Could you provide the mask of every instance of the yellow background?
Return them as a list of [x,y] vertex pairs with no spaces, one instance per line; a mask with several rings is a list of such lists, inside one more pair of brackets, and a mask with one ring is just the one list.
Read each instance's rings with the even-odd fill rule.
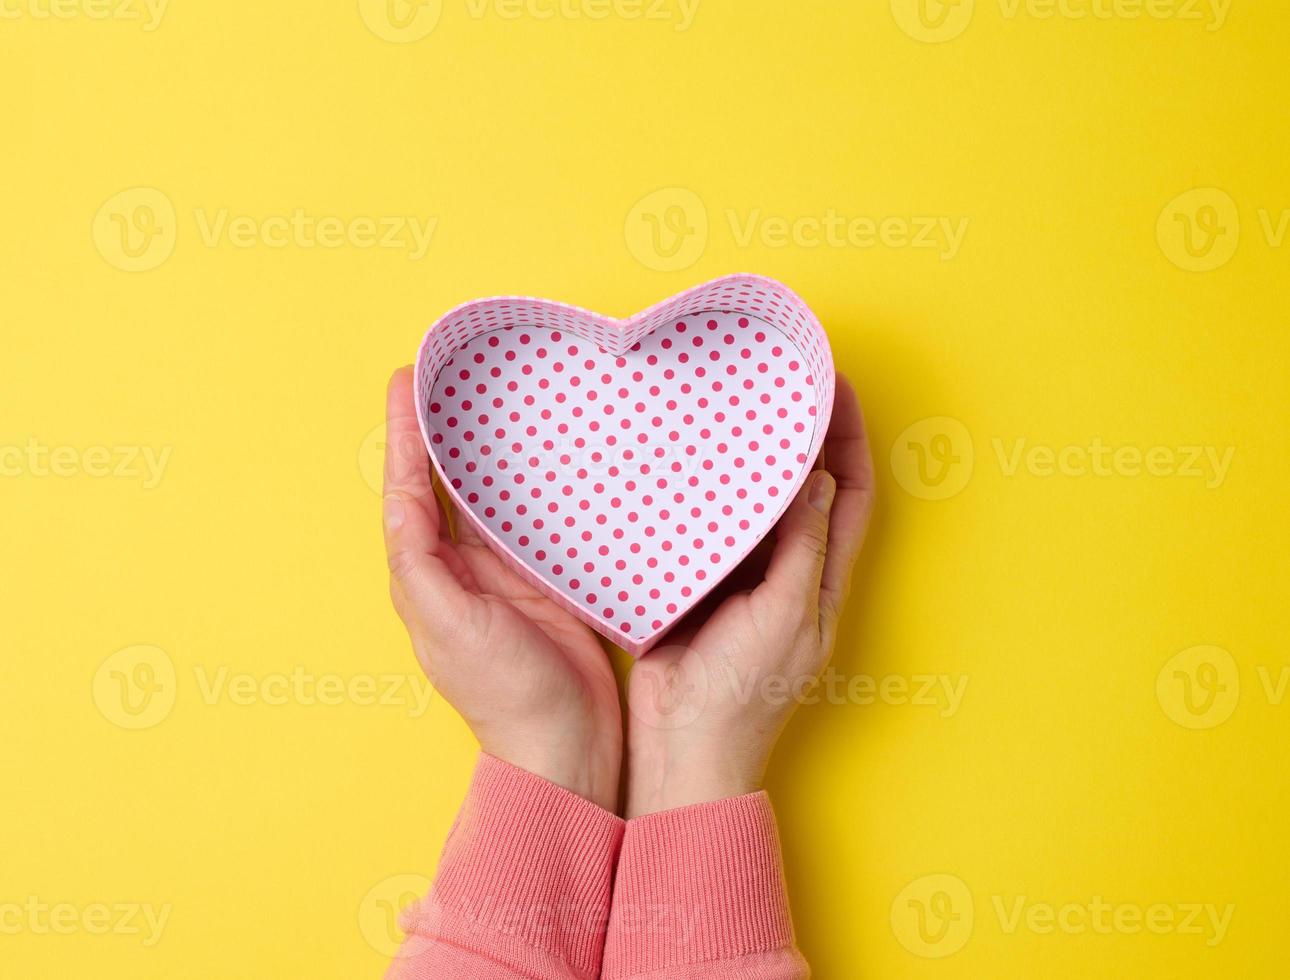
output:
[[[621,315],[726,271],[756,271],[787,281],[814,305],[867,406],[882,498],[835,664],[842,677],[968,679],[957,711],[900,701],[822,703],[800,711],[771,769],[801,942],[819,977],[1268,977],[1283,975],[1288,863],[1285,751],[1290,695],[1276,683],[1290,664],[1286,504],[1290,245],[1262,227],[1290,205],[1285,118],[1287,11],[1269,0],[1234,0],[1223,23],[1162,16],[1211,8],[1181,0],[1138,18],[1107,0],[1108,18],[987,1],[919,12],[910,4],[701,0],[686,30],[674,0],[651,17],[474,13],[466,0],[406,10],[419,40],[401,41],[378,5],[172,1],[154,30],[76,1],[47,18],[48,0],[5,0],[0,27],[0,427],[3,643],[0,664],[0,904],[102,904],[171,907],[159,943],[135,933],[44,932],[26,910],[0,921],[3,977],[378,977],[384,968],[389,904],[424,885],[469,777],[475,746],[449,706],[365,705],[363,695],[272,697],[278,677],[400,678],[406,702],[414,663],[387,599],[374,478],[385,379],[449,305],[498,291],[545,295]],[[371,247],[353,230],[338,248],[206,242],[203,220],[288,216],[438,219],[428,251]],[[1004,928],[1018,895],[1029,904],[1235,905],[1225,936]],[[1117,469],[1104,476],[1005,464],[1020,439],[1028,447],[1150,447],[1235,449],[1224,480]],[[957,255],[885,241],[817,243],[806,224],[784,244],[735,234],[754,216],[795,220],[828,216],[968,221]],[[114,214],[151,228],[135,188],[152,188],[174,207],[136,272],[113,244]],[[159,721],[136,731],[113,691],[142,664],[158,667]],[[963,944],[910,931],[922,887],[950,900]],[[118,454],[109,476],[91,447],[169,450],[159,483]],[[651,256],[638,201],[689,232]],[[202,683],[247,674],[271,697],[212,695]],[[31,446],[61,454],[60,475],[32,460]],[[1200,233],[1190,258],[1177,235]]]

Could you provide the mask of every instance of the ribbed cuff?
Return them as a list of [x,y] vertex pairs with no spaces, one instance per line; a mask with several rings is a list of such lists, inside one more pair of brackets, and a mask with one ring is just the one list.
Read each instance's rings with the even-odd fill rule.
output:
[[619,817],[550,782],[486,754],[481,754],[467,798],[445,845],[435,883],[427,900],[412,907],[404,917],[404,931],[494,955],[507,949],[523,961],[534,949],[542,959],[567,964],[577,976],[598,976],[613,885],[614,866],[626,826]]
[[643,976],[655,971],[750,957],[748,968],[765,954],[780,951],[798,961],[783,874],[778,835],[772,807],[765,792],[647,815],[628,822],[620,855],[602,975],[607,980]]

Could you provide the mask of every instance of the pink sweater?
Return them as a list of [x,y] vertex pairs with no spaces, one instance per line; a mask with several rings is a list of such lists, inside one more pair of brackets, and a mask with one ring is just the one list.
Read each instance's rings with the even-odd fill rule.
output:
[[387,980],[624,980],[803,980],[810,970],[795,948],[773,811],[764,793],[652,814],[628,822],[551,783],[490,756],[482,754],[467,798],[450,833],[430,895],[404,912],[405,941],[387,975]]

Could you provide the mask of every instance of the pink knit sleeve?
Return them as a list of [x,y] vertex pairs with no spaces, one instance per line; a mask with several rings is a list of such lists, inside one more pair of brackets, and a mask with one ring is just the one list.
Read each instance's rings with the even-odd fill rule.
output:
[[443,851],[437,875],[429,896],[405,911],[402,923],[407,938],[387,974],[387,980],[590,980],[599,974],[615,864],[625,826],[619,817],[543,779],[485,754],[481,756],[469,793]]
[[796,948],[773,809],[765,792],[648,815],[628,822],[619,860],[602,973],[603,980],[803,980],[811,972]]

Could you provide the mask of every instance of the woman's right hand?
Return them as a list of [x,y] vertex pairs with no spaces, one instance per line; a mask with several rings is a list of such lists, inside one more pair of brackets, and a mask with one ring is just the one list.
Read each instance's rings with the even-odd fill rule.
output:
[[[860,406],[848,381],[839,375],[831,424],[817,466],[775,529],[775,543],[763,575],[751,590],[737,591],[733,586],[704,604],[711,613],[698,612],[634,666],[628,682],[627,817],[746,794],[760,789],[772,748],[806,687],[815,681],[831,655],[840,613],[848,595],[852,568],[863,542],[874,503],[874,472]],[[761,697],[768,680],[782,696]]]

